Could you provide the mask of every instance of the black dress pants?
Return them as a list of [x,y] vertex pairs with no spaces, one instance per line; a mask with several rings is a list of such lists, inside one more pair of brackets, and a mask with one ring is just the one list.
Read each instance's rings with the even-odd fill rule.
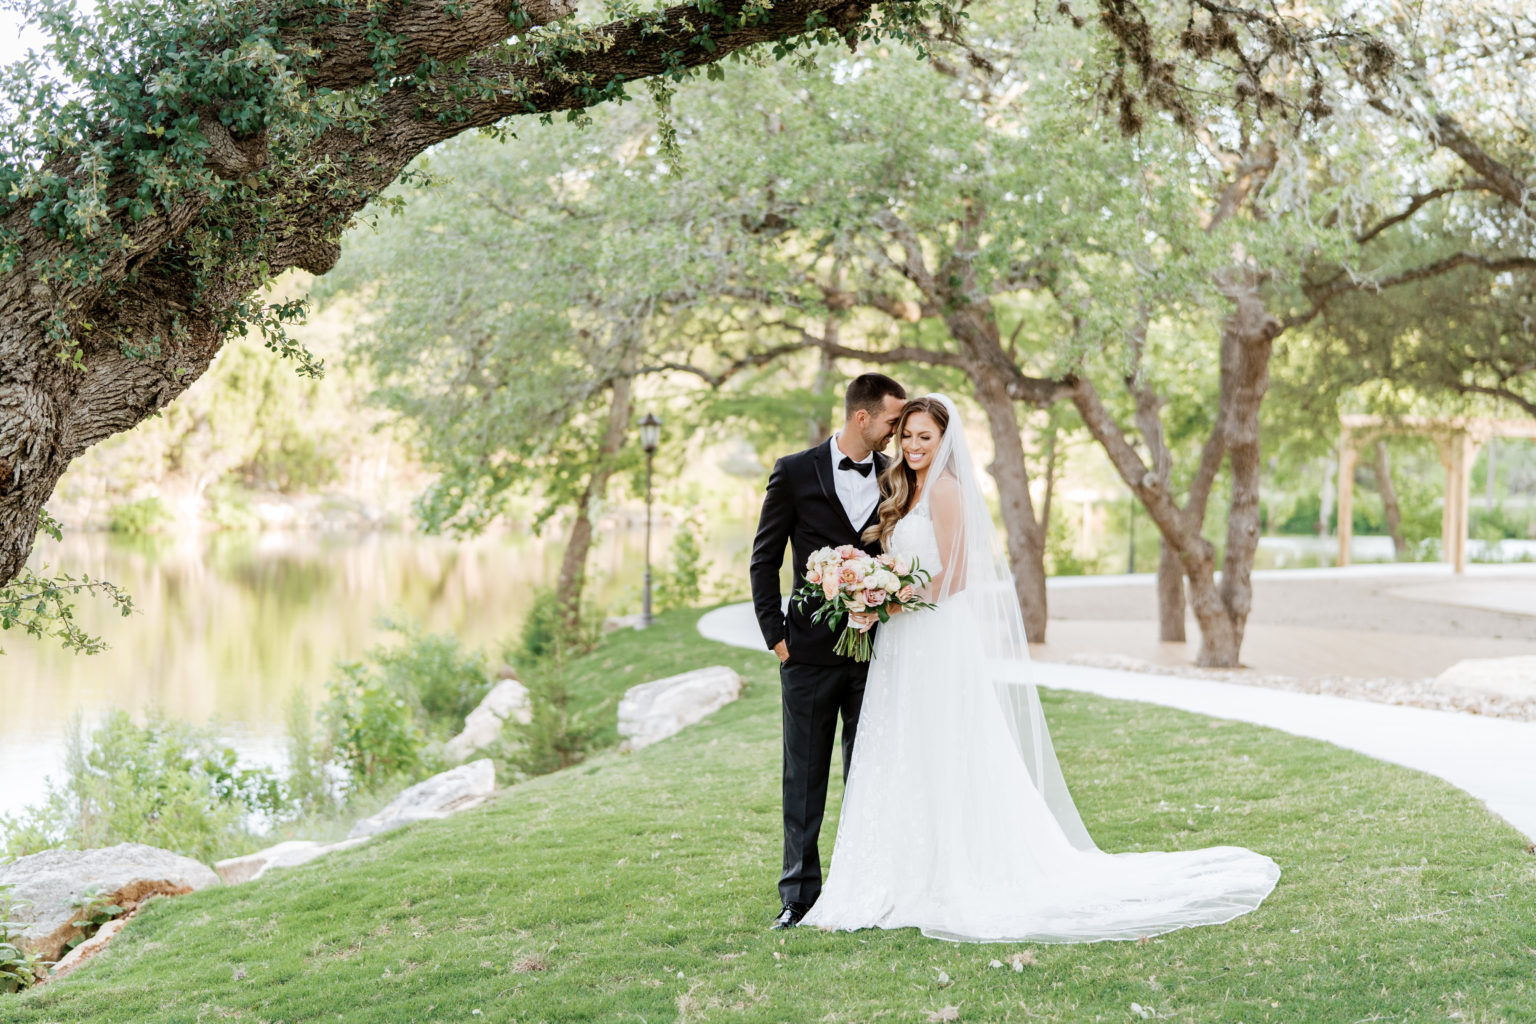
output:
[[783,713],[783,783],[784,869],[778,886],[783,903],[814,904],[822,889],[822,872],[818,841],[824,815],[837,720],[840,714],[843,722],[842,749],[845,783],[850,765],[869,663],[849,661],[834,665],[799,664],[791,660],[780,666]]

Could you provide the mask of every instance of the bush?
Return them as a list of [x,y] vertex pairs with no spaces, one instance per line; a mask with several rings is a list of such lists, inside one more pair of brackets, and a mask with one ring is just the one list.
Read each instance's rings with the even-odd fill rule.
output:
[[288,774],[286,782],[292,807],[297,814],[315,814],[332,810],[338,801],[328,780],[326,750],[323,742],[316,732],[316,725],[309,699],[302,690],[295,689],[285,704],[285,729],[288,740]]
[[1052,505],[1050,521],[1048,525],[1044,557],[1047,573],[1053,576],[1067,576],[1096,574],[1102,571],[1104,556],[1100,553],[1087,558],[1079,557],[1075,552],[1076,543],[1067,515],[1060,502]]
[[494,686],[485,655],[481,652],[466,651],[454,636],[443,634],[425,634],[413,625],[385,622],[385,626],[403,637],[403,643],[393,648],[377,647],[368,654],[382,684],[407,701],[426,731],[444,738],[460,731],[467,716]]
[[556,593],[553,588],[541,588],[536,592],[529,611],[522,624],[516,649],[511,660],[515,665],[530,666],[581,654],[594,649],[601,636],[601,614],[597,609],[588,607],[575,631],[565,625]]
[[40,957],[34,953],[23,953],[16,942],[19,932],[25,928],[24,924],[9,920],[26,904],[11,897],[11,887],[0,884],[0,994],[9,994],[31,987],[43,978],[46,969]]
[[152,497],[115,506],[108,511],[108,523],[110,532],[128,534],[145,534],[157,532],[171,519],[169,511],[159,497]]
[[270,439],[237,471],[251,486],[272,488],[285,494],[316,490],[335,481],[341,474],[333,449],[338,446],[335,439],[327,437],[318,440],[309,433],[286,432],[273,443]]
[[656,589],[657,611],[697,606],[702,599],[702,579],[708,569],[708,563],[703,560],[700,542],[701,524],[691,516],[678,524],[670,547],[671,569],[660,574]]
[[253,835],[246,823],[253,814],[281,815],[287,806],[284,790],[278,778],[263,769],[242,768],[233,749],[219,745],[211,732],[153,714],[143,726],[135,725],[125,711],[114,711],[87,740],[77,719],[69,739],[64,785],[50,785],[46,801],[19,819],[0,819],[7,855],[18,856],[59,845],[85,849],[134,840],[209,862],[250,847]]
[[517,742],[499,751],[501,759],[517,771],[528,776],[547,774],[581,762],[599,745],[599,728],[594,721],[595,714],[603,705],[578,711],[572,709],[572,697],[566,685],[562,664],[528,682],[531,717],[528,724],[512,723],[507,726]]
[[329,697],[319,712],[328,746],[328,758],[347,772],[345,791],[374,791],[403,777],[413,780],[423,770],[425,738],[406,699],[372,675],[362,663],[340,665],[341,678],[328,684]]
[[204,516],[207,522],[222,530],[249,531],[260,529],[261,523],[247,496],[226,484],[219,484],[207,492]]

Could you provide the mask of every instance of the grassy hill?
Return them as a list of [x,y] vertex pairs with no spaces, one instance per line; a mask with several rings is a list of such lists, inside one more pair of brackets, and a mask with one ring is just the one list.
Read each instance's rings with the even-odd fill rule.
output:
[[[700,639],[691,612],[665,615],[648,634],[623,632],[571,667],[573,691],[593,702],[641,681],[708,664],[732,664],[748,682],[743,699],[674,739],[630,756],[608,752],[572,769],[509,789],[490,806],[390,834],[364,847],[245,885],[152,902],[90,967],[52,987],[0,1001],[0,1020],[22,1024],[50,1022],[422,1022],[905,1021],[1132,1022],[1153,1017],[1184,1022],[1526,1022],[1536,1019],[1536,861],[1517,832],[1450,785],[1322,744],[1255,727],[1153,707],[1049,690],[1043,695],[1063,765],[1088,825],[1104,849],[1173,849],[1234,843],[1273,855],[1285,876],[1260,910],[1225,926],[1187,930],[1138,943],[1049,946],[948,944],[907,932],[770,934],[780,853],[778,683],[772,659]],[[1020,971],[988,966],[1026,949],[1035,960]]]

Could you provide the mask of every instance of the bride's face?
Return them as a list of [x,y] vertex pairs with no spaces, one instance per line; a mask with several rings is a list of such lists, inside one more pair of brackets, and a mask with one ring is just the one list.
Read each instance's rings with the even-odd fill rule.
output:
[[927,468],[938,448],[943,433],[933,418],[924,411],[916,411],[907,417],[902,427],[900,442],[903,454],[908,466],[914,471],[920,471]]

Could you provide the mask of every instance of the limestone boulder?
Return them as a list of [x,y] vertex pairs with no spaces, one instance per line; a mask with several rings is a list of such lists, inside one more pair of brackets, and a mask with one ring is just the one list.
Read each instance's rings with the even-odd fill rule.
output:
[[271,868],[292,867],[307,863],[329,853],[352,848],[367,842],[367,836],[327,843],[305,840],[287,841],[249,855],[223,860],[213,866],[224,884],[235,884],[260,878]]
[[1455,663],[1437,676],[1435,682],[1436,689],[1487,694],[1525,700],[1536,699],[1536,655],[1497,658],[1468,659]]
[[742,688],[742,680],[734,670],[723,666],[715,666],[641,684],[628,690],[618,706],[618,732],[624,737],[623,750],[639,749],[671,736],[738,698]]
[[484,697],[480,703],[466,718],[464,729],[446,743],[444,753],[451,761],[462,761],[474,751],[485,747],[496,740],[505,724],[512,719],[526,725],[532,719],[528,688],[514,678],[504,678]]
[[179,895],[221,883],[214,871],[196,860],[143,844],[123,843],[112,847],[88,850],[47,850],[0,866],[0,887],[10,887],[9,898],[19,904],[10,917],[27,925],[19,937],[21,947],[51,961],[59,959],[67,941],[81,932],[72,923],[80,912],[74,904],[93,886],[112,902],[128,910],[153,895]]
[[442,818],[488,801],[495,791],[494,763],[488,758],[482,758],[434,776],[407,789],[380,812],[355,824],[349,834],[350,839],[378,834],[420,820]]

